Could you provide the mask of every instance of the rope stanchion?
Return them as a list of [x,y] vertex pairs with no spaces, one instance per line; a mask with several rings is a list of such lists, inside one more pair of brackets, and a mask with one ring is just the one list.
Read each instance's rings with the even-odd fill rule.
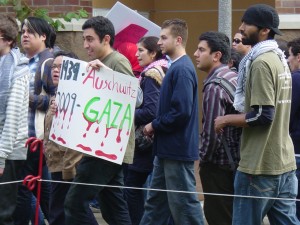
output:
[[26,147],[30,146],[29,149],[31,152],[35,152],[39,149],[40,149],[39,158],[38,172],[38,176],[29,175],[24,178],[23,185],[27,186],[27,187],[31,192],[35,187],[37,182],[37,196],[36,200],[35,217],[35,225],[38,225],[39,223],[39,211],[41,192],[41,181],[42,173],[43,153],[43,140],[37,139],[36,137],[32,137],[28,139],[26,143]]

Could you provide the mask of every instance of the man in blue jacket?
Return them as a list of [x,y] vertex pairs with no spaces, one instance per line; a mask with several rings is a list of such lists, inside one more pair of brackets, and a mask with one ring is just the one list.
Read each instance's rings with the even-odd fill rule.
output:
[[[289,129],[290,135],[292,139],[296,156],[296,160],[297,168],[296,173],[298,180],[298,192],[297,199],[300,199],[300,187],[299,183],[300,177],[300,100],[299,96],[300,88],[300,38],[297,38],[287,43],[289,54],[288,61],[292,74],[292,100],[291,104],[290,123]],[[300,203],[298,200],[296,203],[296,213],[299,220],[300,218]]]
[[[145,206],[145,211],[140,224],[147,225],[166,225],[170,212],[175,224],[204,224],[202,210],[197,195],[193,193],[180,193],[183,192],[195,192],[194,161],[198,159],[198,83],[195,69],[191,60],[186,54],[185,48],[187,40],[188,32],[187,25],[185,21],[178,19],[166,20],[162,25],[162,29],[158,43],[163,53],[169,57],[170,61],[170,66],[162,83],[156,118],[150,123],[145,126],[144,131],[145,135],[150,136],[154,135],[154,143],[153,150],[155,155],[153,175],[150,188],[168,190],[172,191],[150,191]],[[180,192],[172,192],[173,189]]]

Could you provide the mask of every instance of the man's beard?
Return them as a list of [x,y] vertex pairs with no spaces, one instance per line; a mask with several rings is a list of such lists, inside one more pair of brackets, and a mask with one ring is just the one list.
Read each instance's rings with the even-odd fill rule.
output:
[[242,39],[243,46],[244,45],[249,45],[253,46],[259,42],[258,33],[259,32],[254,32],[248,35],[250,36],[247,37],[243,36]]

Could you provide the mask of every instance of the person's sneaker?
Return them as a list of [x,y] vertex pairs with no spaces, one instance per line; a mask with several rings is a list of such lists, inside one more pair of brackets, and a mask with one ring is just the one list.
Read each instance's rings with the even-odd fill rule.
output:
[[90,203],[89,206],[93,213],[99,213],[100,212],[100,208],[98,202],[94,201]]

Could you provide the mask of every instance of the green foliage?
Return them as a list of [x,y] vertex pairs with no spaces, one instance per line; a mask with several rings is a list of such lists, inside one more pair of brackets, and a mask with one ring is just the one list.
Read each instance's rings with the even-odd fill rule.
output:
[[[65,28],[65,27],[61,21],[57,19],[55,20],[50,17],[49,18],[49,13],[47,9],[43,8],[41,8],[33,9],[28,6],[24,0],[0,0],[0,6],[13,6],[13,8],[16,14],[16,18],[21,22],[23,22],[27,17],[32,16],[43,18],[57,30],[60,28]],[[79,10],[75,12],[69,12],[65,14],[59,15],[59,18],[63,18],[65,21],[69,22],[73,19],[79,19],[88,17],[88,14],[86,10],[82,9]]]

